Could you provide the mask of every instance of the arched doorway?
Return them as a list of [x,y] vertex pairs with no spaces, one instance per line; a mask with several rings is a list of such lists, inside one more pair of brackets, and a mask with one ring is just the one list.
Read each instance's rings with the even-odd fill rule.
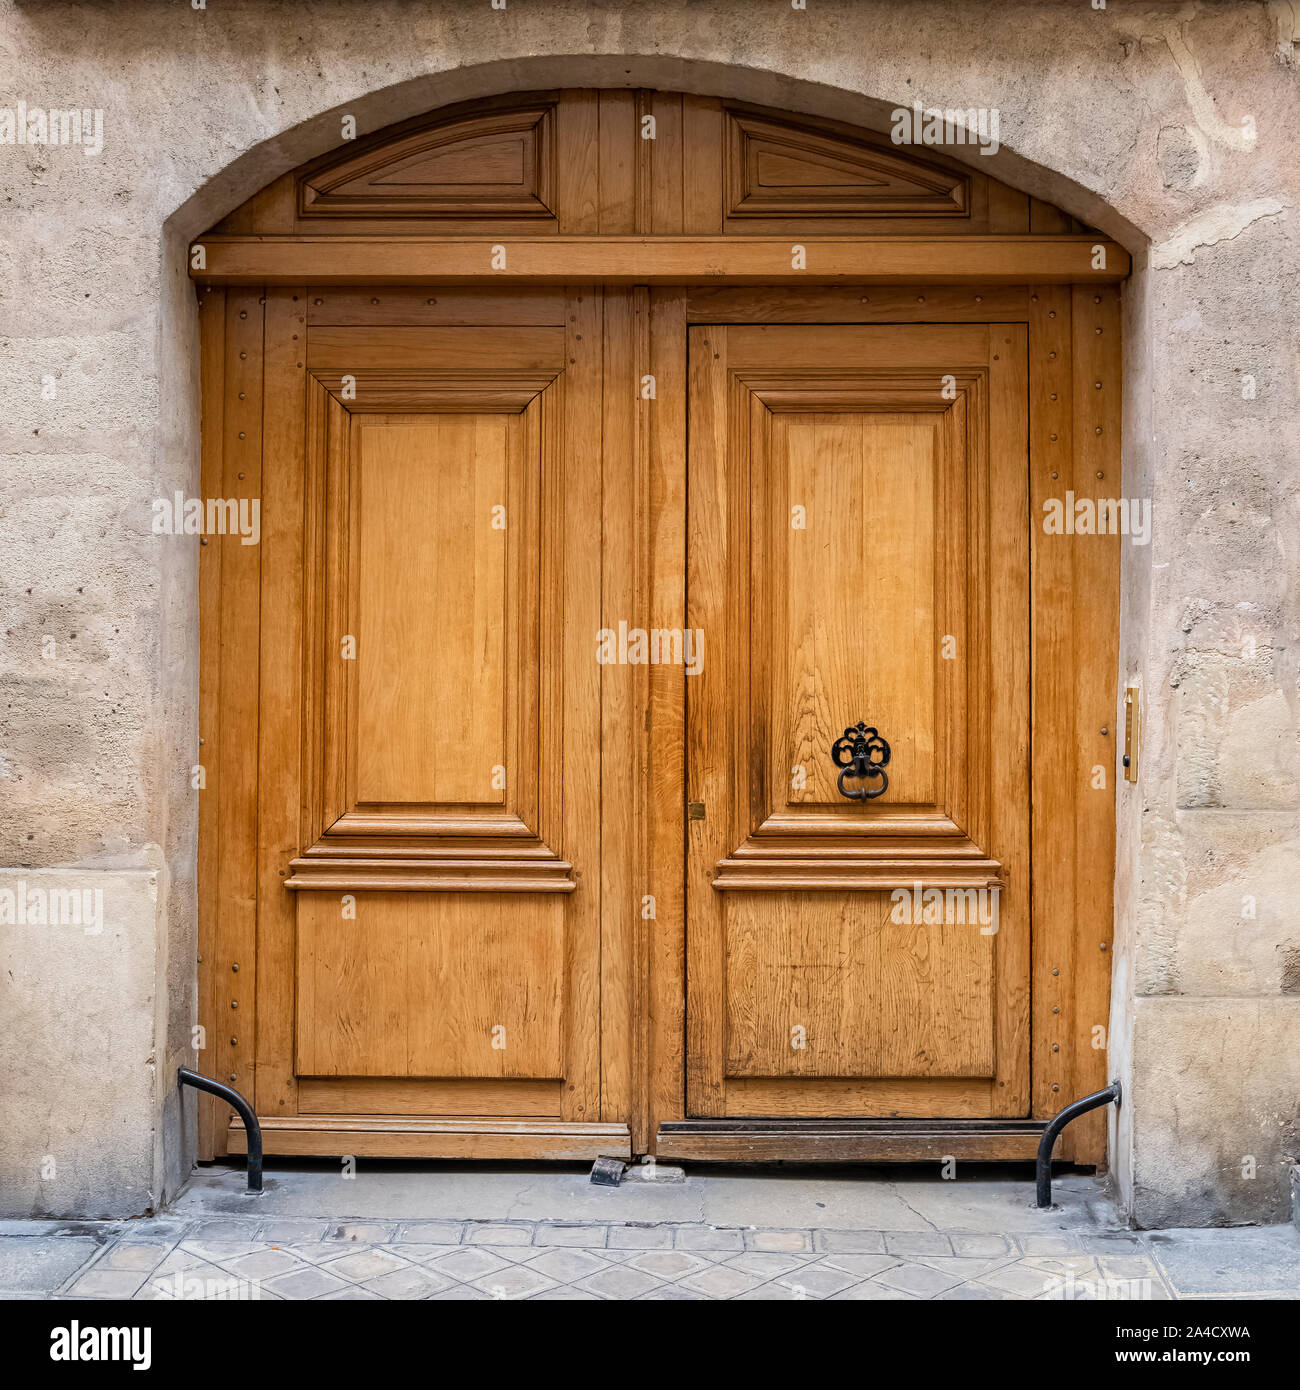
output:
[[[1107,1078],[1091,1036],[1109,1007],[1118,539],[1044,529],[1052,505],[1119,495],[1119,247],[1058,211],[926,146],[717,98],[624,89],[537,92],[473,103],[407,122],[287,173],[193,243],[190,272],[202,286],[205,498],[260,503],[260,537],[213,536],[202,557],[203,728],[216,731],[201,825],[202,995],[214,1065],[254,1097],[270,1153],[579,1158],[626,1151],[721,1159],[1028,1158],[1046,1117]],[[1100,1123],[1061,1156],[1100,1160]],[[204,1152],[241,1143],[207,1116]]]

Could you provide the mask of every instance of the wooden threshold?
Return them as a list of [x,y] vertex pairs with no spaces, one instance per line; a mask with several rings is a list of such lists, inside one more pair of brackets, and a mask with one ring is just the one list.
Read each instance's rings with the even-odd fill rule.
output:
[[913,236],[836,238],[706,237],[594,237],[418,238],[395,236],[209,236],[191,244],[190,277],[199,282],[233,284],[560,284],[591,280],[614,284],[746,285],[873,284],[1103,283],[1120,281],[1130,273],[1130,256],[1119,244],[1094,236]]
[[1033,1161],[1046,1122],[1038,1120],[881,1120],[697,1119],[662,1123],[657,1133],[657,1157],[697,1161],[730,1162],[782,1161],[807,1163],[941,1161],[948,1157],[965,1161]]
[[[547,1121],[456,1119],[416,1119],[408,1116],[351,1118],[260,1116],[264,1153],[286,1155],[427,1158],[589,1161],[601,1156],[631,1157],[630,1132],[626,1124]],[[248,1147],[242,1123],[233,1120],[228,1135],[229,1153],[245,1153]]]

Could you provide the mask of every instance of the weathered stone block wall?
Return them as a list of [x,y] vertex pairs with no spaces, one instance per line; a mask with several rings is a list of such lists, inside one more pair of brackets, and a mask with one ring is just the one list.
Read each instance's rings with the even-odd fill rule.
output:
[[1125,494],[1154,498],[1154,542],[1125,548],[1122,681],[1144,687],[1147,745],[1138,789],[1121,786],[1112,1062],[1127,1094],[1115,1131],[1114,1166],[1130,1211],[1141,1225],[1282,1219],[1300,1095],[1300,930],[1296,924],[1300,790],[1296,751],[1300,319],[1297,7],[1294,3],[969,3],[711,0],[509,0],[508,5],[345,4],[25,3],[0,0],[0,105],[103,110],[103,150],[0,144],[0,510],[5,641],[0,646],[0,859],[10,876],[102,885],[113,932],[78,938],[3,925],[1,1191],[11,1213],[120,1214],[143,1210],[176,1189],[188,1159],[172,1078],[193,1024],[197,619],[195,540],[152,535],[151,500],[198,487],[195,309],[183,265],[184,242],[279,173],[339,142],[341,113],[355,115],[361,133],[453,100],[548,85],[643,85],[718,93],[886,128],[895,105],[999,108],[1002,145],[989,170],[1119,238],[1139,265],[1126,291]]

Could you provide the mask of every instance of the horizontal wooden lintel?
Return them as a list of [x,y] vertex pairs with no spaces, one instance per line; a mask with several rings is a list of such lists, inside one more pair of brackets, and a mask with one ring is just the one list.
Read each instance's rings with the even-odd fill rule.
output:
[[1118,244],[1093,236],[1003,236],[874,236],[830,238],[712,237],[568,237],[434,238],[351,236],[209,236],[191,244],[190,275],[195,281],[230,284],[559,284],[583,281],[648,284],[834,284],[1101,283],[1123,280],[1130,271],[1130,255]]

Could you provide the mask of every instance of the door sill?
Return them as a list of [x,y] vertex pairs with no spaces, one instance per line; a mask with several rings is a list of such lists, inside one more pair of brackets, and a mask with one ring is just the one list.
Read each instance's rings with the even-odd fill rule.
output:
[[[259,1116],[265,1154],[410,1158],[491,1159],[586,1162],[601,1156],[631,1158],[630,1130],[624,1124],[486,1119],[432,1119],[405,1117],[346,1117]],[[242,1124],[235,1120],[228,1133],[228,1152],[246,1153],[246,1136]]]
[[802,1119],[773,1118],[707,1119],[664,1122],[658,1129],[656,1154],[661,1159],[725,1162],[801,1162],[805,1163],[941,1161],[948,1157],[966,1161],[1032,1161],[1047,1121],[1026,1119]]

